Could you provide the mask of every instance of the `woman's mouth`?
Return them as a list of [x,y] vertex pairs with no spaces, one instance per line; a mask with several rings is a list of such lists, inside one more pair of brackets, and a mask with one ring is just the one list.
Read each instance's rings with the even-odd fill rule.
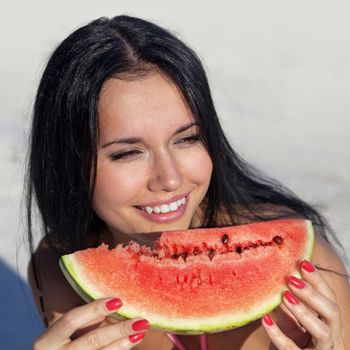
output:
[[151,205],[151,203],[147,205],[141,206],[136,206],[138,213],[148,220],[159,223],[171,222],[179,219],[184,213],[188,203],[189,195],[188,194],[184,195],[175,197],[166,203],[159,203],[155,205]]
[[186,200],[184,196],[183,198],[176,201],[172,202],[169,204],[163,204],[159,206],[149,207],[151,206],[142,207],[138,207],[142,210],[148,213],[148,214],[152,214],[153,212],[157,214],[162,213],[166,213],[176,211],[180,206],[185,204]]

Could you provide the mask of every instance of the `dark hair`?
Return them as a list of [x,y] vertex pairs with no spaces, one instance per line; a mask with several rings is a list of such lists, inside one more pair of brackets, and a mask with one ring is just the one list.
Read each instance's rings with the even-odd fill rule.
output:
[[[213,172],[205,203],[205,221],[203,227],[217,226],[220,221],[220,213],[224,212],[230,219],[230,224],[240,224],[243,217],[246,222],[290,216],[309,218],[326,239],[326,222],[318,212],[276,181],[269,179],[243,160],[234,152],[226,138],[217,117],[205,72],[197,55],[181,41],[169,32],[150,22],[127,16],[118,16],[111,19],[100,18],[77,30],[64,40],[53,53],[42,76],[35,101],[28,168],[27,189],[27,205],[29,241],[32,242],[32,210],[34,199],[41,215],[44,234],[53,246],[63,254],[88,247],[90,242],[96,242],[97,235],[104,224],[94,212],[91,205],[96,173],[98,128],[98,107],[100,90],[107,79],[117,76],[127,79],[135,79],[154,70],[162,71],[180,88],[198,123],[201,136],[213,162]],[[267,205],[271,208],[269,215],[260,209]]]

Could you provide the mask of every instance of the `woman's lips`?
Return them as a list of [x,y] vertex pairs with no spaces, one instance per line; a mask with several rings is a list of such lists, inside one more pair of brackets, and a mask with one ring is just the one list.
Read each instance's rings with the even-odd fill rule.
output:
[[[177,201],[175,197],[167,203],[171,202],[180,201],[182,197],[183,198],[184,198],[184,204],[179,205],[176,210],[171,211],[164,213],[158,211],[160,210],[154,210],[155,207],[153,207],[152,213],[151,210],[145,211],[147,210],[143,208],[148,208],[148,206],[142,208],[140,207],[135,208],[137,211],[137,213],[146,219],[157,223],[167,223],[175,221],[182,217],[182,216],[186,210],[189,199],[189,195],[187,193],[187,195],[180,197],[182,196],[176,196],[178,197]],[[158,208],[162,207],[162,205],[157,205],[159,206],[155,206]],[[183,204],[183,199],[182,201]]]

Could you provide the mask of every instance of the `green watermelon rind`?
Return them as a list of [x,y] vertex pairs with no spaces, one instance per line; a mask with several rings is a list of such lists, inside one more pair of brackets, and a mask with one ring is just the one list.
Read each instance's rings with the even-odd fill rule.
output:
[[[117,319],[131,319],[137,317],[148,317],[151,322],[152,328],[158,329],[169,332],[181,334],[192,334],[215,333],[239,327],[247,324],[262,317],[276,308],[282,301],[282,293],[288,289],[286,286],[281,288],[280,292],[275,295],[268,300],[260,303],[265,306],[253,310],[249,313],[245,313],[240,316],[236,314],[235,320],[230,314],[208,318],[206,322],[205,319],[176,319],[176,322],[160,318],[159,315],[142,315],[135,309],[131,306],[126,305],[110,316]],[[79,264],[75,263],[74,255],[66,255],[61,257],[59,264],[64,275],[74,290],[87,302],[102,298],[108,297],[99,293],[92,284],[90,286],[79,277],[83,274],[79,270]],[[314,230],[312,224],[309,220],[304,220],[307,226],[306,231],[308,236],[307,243],[302,259],[311,259],[314,246]],[[295,270],[291,275],[301,278],[299,271]],[[158,322],[156,319],[158,316]]]

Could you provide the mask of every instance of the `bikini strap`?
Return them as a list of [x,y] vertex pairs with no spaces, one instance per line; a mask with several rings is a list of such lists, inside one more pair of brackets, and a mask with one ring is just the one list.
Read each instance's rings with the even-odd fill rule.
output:
[[[171,333],[165,333],[166,335],[170,340],[177,348],[179,350],[187,350],[186,348],[177,336]],[[201,350],[208,350],[208,342],[207,335],[205,334],[200,335]]]

